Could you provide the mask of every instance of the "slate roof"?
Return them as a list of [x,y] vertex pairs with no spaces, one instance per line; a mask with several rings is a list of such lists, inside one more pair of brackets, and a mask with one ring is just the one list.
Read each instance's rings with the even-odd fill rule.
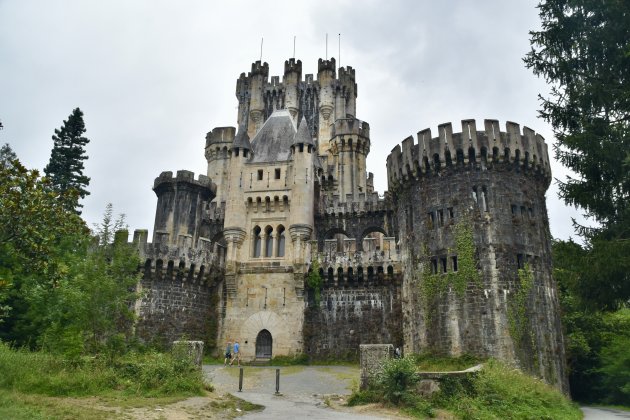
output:
[[251,150],[251,146],[247,132],[247,130],[244,126],[240,125],[239,128],[235,138],[233,141],[233,146],[231,147],[238,148],[236,147],[243,149]]
[[277,110],[271,115],[256,134],[252,140],[251,145],[253,153],[252,163],[262,163],[280,161],[288,161],[290,154],[290,148],[293,142],[297,130],[295,126],[288,110]]
[[311,133],[309,128],[305,117],[303,116],[296,134],[293,144],[297,144],[301,143],[307,145],[314,145]]

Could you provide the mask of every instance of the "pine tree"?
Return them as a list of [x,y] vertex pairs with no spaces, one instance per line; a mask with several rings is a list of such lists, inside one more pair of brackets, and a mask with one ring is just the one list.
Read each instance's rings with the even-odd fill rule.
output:
[[17,156],[8,143],[5,143],[0,149],[0,168],[7,169],[13,166],[13,161],[17,160]]
[[74,190],[78,195],[77,199],[74,201],[72,210],[80,214],[79,208],[83,206],[78,203],[78,197],[83,198],[90,193],[86,189],[91,179],[83,174],[84,166],[83,161],[87,159],[85,151],[85,146],[89,143],[89,139],[83,136],[86,130],[83,118],[83,112],[77,107],[63,124],[60,129],[55,129],[55,133],[52,137],[54,144],[49,162],[44,171],[55,190],[64,193]]

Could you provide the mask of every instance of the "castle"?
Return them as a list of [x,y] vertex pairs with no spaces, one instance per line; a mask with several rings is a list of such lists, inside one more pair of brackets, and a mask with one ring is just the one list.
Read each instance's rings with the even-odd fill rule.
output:
[[[286,60],[283,78],[269,76],[268,64],[258,61],[237,79],[238,127],[215,127],[206,137],[207,174],[196,177],[189,171],[164,172],[155,180],[154,190],[158,198],[152,243],[148,243],[147,230],[135,230],[134,241],[146,265],[139,289],[137,335],[144,340],[165,343],[183,337],[203,340],[221,350],[227,340],[239,339],[244,360],[305,353],[315,358],[356,358],[360,343],[391,343],[409,352],[431,351],[452,355],[469,354],[506,360],[567,390],[563,339],[555,284],[551,275],[550,237],[545,199],[551,176],[545,140],[528,128],[509,122],[503,132],[496,120],[485,120],[480,128],[474,120],[462,120],[462,132],[454,133],[451,123],[439,125],[436,137],[428,128],[406,139],[387,156],[388,193],[381,197],[374,190],[372,173],[366,173],[366,160],[371,144],[369,124],[356,118],[357,86],[353,67],[336,68],[335,59],[319,60],[317,75],[303,74],[301,60]],[[322,284],[309,287],[306,279],[313,267],[317,267]]]

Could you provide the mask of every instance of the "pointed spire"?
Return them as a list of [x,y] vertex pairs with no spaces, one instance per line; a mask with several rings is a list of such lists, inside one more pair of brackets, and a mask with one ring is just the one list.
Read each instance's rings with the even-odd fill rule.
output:
[[244,150],[251,150],[251,145],[247,131],[243,124],[241,124],[235,137],[233,141],[233,148],[240,148]]
[[296,133],[294,139],[293,144],[297,144],[301,143],[306,145],[310,145],[314,146],[313,140],[306,120],[304,116],[303,116]]

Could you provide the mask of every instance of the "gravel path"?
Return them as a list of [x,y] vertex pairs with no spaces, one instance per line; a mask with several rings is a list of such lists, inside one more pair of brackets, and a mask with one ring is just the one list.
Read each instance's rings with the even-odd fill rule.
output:
[[583,410],[585,420],[621,420],[630,419],[630,412],[614,409],[606,408],[581,407],[582,412]]
[[238,392],[238,382],[239,368],[216,365],[203,366],[205,375],[210,379],[217,390],[230,393],[247,401],[265,406],[263,411],[247,414],[242,419],[312,418],[321,419],[381,419],[393,417],[381,417],[340,411],[329,408],[325,401],[332,399],[342,402],[359,380],[359,371],[358,367],[336,366],[294,366],[280,367],[280,395],[275,395],[275,367],[244,367],[243,392]]

